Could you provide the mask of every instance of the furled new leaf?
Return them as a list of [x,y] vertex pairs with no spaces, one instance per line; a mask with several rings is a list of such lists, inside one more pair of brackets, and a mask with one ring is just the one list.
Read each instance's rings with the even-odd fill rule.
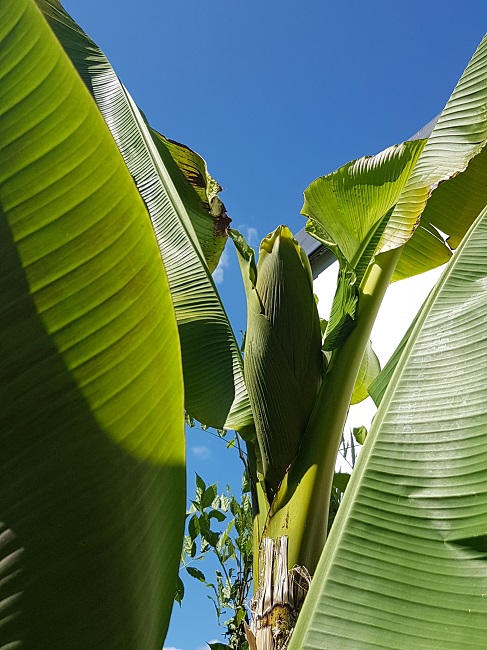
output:
[[39,650],[67,649],[74,650],[156,650],[162,646],[174,597],[184,523],[185,494],[182,371],[177,329],[170,293],[148,214],[100,113],[33,0],[4,0],[0,5],[0,431],[0,647]]
[[426,303],[412,331],[377,414],[337,516],[291,642],[291,649],[346,648],[405,650],[412,648],[447,648],[455,650],[482,649],[487,633],[487,485],[485,479],[487,472],[487,270],[487,207],[472,227]]
[[308,421],[323,375],[323,363],[320,324],[313,292],[311,273],[307,257],[288,229],[282,225],[262,241],[258,265],[256,267],[253,252],[245,243],[241,235],[231,230],[230,234],[236,245],[247,295],[248,317],[244,364],[245,375],[263,461],[263,469],[268,489],[274,493],[295,456]]
[[[202,423],[219,428],[232,428],[252,435],[252,418],[244,381],[241,355],[203,254],[203,248],[196,235],[199,226],[191,221],[193,202],[189,214],[183,202],[192,188],[180,196],[168,168],[160,156],[152,135],[142,115],[118,79],[109,63],[101,51],[54,0],[36,0],[82,78],[95,99],[148,209],[167,273],[177,319],[182,351],[186,410]],[[181,185],[181,176],[176,174],[176,184]],[[174,171],[174,159],[169,168]]]

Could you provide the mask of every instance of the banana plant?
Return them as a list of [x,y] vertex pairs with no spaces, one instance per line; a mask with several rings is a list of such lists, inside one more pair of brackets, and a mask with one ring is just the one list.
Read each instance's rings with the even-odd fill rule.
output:
[[[365,395],[378,368],[368,339],[388,283],[446,263],[487,201],[485,146],[487,135],[487,40],[480,45],[427,142],[407,142],[351,164],[314,182],[304,194],[307,230],[335,252],[341,268],[332,313],[321,334],[307,258],[284,226],[262,241],[259,262],[237,232],[231,233],[239,254],[248,300],[249,324],[244,362],[211,276],[226,239],[229,220],[202,158],[152,129],[100,50],[55,0],[4,0],[0,6],[0,279],[2,296],[0,346],[2,459],[0,583],[2,647],[49,648],[160,648],[166,631],[174,595],[185,508],[183,410],[210,426],[236,429],[246,441],[253,485],[256,594],[248,641],[251,650],[286,648],[296,625],[291,647],[476,647],[483,647],[484,619],[485,494],[477,478],[484,469],[480,374],[472,358],[472,341],[483,340],[482,302],[485,274],[478,257],[486,245],[482,214],[404,344],[379,414],[326,546],[326,518],[336,453],[349,404]],[[460,428],[450,426],[449,391],[441,404],[436,371],[430,374],[437,387],[424,404],[436,406],[430,418],[412,418],[411,374],[424,367],[425,342],[435,340],[437,308],[446,324],[435,369],[451,362],[440,355],[445,348],[455,354],[457,373],[464,383],[454,399],[472,387]],[[439,423],[437,436],[416,445],[429,420]],[[411,471],[411,459],[426,459],[436,443],[435,474],[424,461]],[[430,558],[428,578],[419,576],[422,552]],[[356,565],[361,580],[353,602],[353,569]],[[405,606],[403,616],[397,616],[388,598]],[[390,436],[400,431],[398,450]],[[465,327],[468,352],[460,345]],[[353,620],[346,604],[356,602]],[[454,481],[464,467],[468,478]],[[464,373],[469,361],[476,372]]]

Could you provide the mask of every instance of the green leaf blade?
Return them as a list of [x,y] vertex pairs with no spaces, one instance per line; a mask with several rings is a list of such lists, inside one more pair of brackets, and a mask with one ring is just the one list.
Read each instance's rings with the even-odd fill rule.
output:
[[203,573],[198,569],[194,567],[188,566],[186,570],[190,576],[196,579],[201,582],[206,583],[206,579]]
[[452,648],[456,650],[482,649],[487,631],[487,569],[486,560],[487,506],[487,416],[485,411],[487,340],[487,265],[485,255],[487,243],[487,209],[484,209],[426,304],[408,340],[351,479],[292,640],[291,648],[366,648],[385,647],[395,650],[411,648]]
[[409,278],[428,271],[447,263],[451,259],[452,253],[448,246],[445,243],[439,232],[424,219],[421,222],[405,245],[391,280],[393,282],[400,280]]
[[429,199],[422,216],[422,221],[428,222],[438,229],[448,234],[448,244],[452,249],[456,249],[475,218],[487,203],[487,150],[485,146],[480,153],[472,159],[466,170],[448,181],[439,185]]
[[[0,426],[2,441],[0,508],[2,526],[0,603],[1,607],[0,646],[29,648],[159,648],[165,635],[175,592],[184,521],[184,450],[182,373],[177,330],[167,281],[144,205],[96,107],[33,2],[24,0],[3,2],[0,8],[0,292]],[[124,259],[128,250],[132,252],[130,265]]]
[[320,239],[324,244],[332,247],[337,246],[341,253],[352,267],[356,265],[374,232],[374,228],[396,203],[413,169],[424,146],[424,141],[415,141],[393,146],[374,156],[365,157],[351,162],[334,172],[316,180],[305,191],[305,202],[301,212],[317,225],[322,234]]

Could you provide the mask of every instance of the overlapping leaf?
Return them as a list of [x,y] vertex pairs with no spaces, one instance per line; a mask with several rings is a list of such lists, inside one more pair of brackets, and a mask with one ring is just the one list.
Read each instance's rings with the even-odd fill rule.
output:
[[[406,244],[393,277],[393,282],[437,267],[447,262],[451,256],[451,250],[456,248],[479,212],[487,202],[487,150],[484,146],[481,152],[471,160],[466,170],[441,184],[433,191],[422,213],[420,223]],[[440,232],[447,234],[446,244]]]
[[370,341],[365,351],[352,395],[351,404],[356,404],[366,399],[369,395],[369,388],[373,381],[376,379],[380,372],[380,363],[373,349]]
[[185,493],[182,372],[177,328],[167,281],[146,209],[98,110],[33,0],[4,0],[0,5],[0,431],[0,647],[45,650],[54,648],[155,650],[162,645],[174,596],[183,530]]
[[227,229],[231,221],[226,213],[225,207],[218,196],[222,188],[208,173],[206,162],[195,152],[185,145],[176,142],[167,138],[150,128],[150,131],[162,160],[169,172],[171,177],[189,215],[210,272],[214,271],[219,261],[227,240]]
[[[113,135],[148,209],[167,273],[177,319],[182,349],[186,408],[193,417],[210,426],[233,428],[241,432],[252,426],[252,417],[244,382],[241,356],[227,317],[211,277],[196,231],[202,232],[198,224],[193,225],[190,218],[195,204],[191,202],[189,214],[184,204],[190,189],[183,196],[179,194],[142,115],[118,79],[104,55],[54,0],[37,0],[52,27],[96,101]],[[181,176],[176,174],[176,183],[180,186]],[[174,171],[174,160],[170,168]]]
[[487,202],[487,152],[485,145],[481,152],[472,159],[466,170],[438,185],[429,198],[421,215],[421,219],[411,238],[407,241],[393,276],[393,281],[404,279],[440,266],[451,258],[451,250],[456,248],[479,212]]
[[352,330],[355,324],[355,319],[358,302],[358,296],[357,277],[355,272],[346,261],[343,261],[338,273],[337,287],[331,309],[329,320],[324,334],[323,343],[323,350],[327,351],[331,351],[337,348],[348,336]]
[[415,230],[412,236],[405,245],[392,277],[393,282],[411,277],[438,267],[448,262],[452,256],[452,252],[445,242],[438,230],[429,224],[427,220],[422,218],[420,224]]
[[319,178],[310,185],[305,192],[305,200],[302,212],[310,221],[319,223],[322,242],[332,249],[338,249],[352,267],[356,266],[381,220],[396,203],[416,163],[425,143],[421,140],[395,145],[376,155],[359,159],[350,163],[330,174]]
[[325,338],[325,349],[332,350],[340,346],[354,327],[358,298],[358,287],[362,278],[374,256],[393,209],[424,146],[424,141],[413,141],[392,147],[375,156],[367,157],[351,162],[335,172],[314,181],[305,192],[305,201],[302,211],[308,218],[306,231],[334,251],[340,263],[340,271],[337,289]]
[[487,207],[471,230],[427,302],[409,338],[356,466],[292,639],[291,649],[346,648],[405,650],[412,648],[443,648],[467,650],[484,647],[487,630],[487,485],[485,479],[487,472],[487,290]]

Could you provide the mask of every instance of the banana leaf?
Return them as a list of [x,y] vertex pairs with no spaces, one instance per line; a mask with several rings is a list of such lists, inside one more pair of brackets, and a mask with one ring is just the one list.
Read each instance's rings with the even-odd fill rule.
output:
[[[420,223],[406,244],[393,276],[392,281],[403,279],[440,266],[448,261],[451,256],[450,249],[455,249],[480,211],[487,203],[487,150],[484,146],[480,153],[472,159],[465,171],[455,175],[446,182],[440,183],[429,198],[421,215]],[[447,233],[446,238],[440,233]]]
[[487,207],[467,235],[424,306],[403,351],[348,486],[290,644],[290,650],[304,649],[387,648],[391,650],[446,648],[450,650],[470,650],[484,647],[487,634],[487,436],[487,289]]
[[331,351],[342,345],[354,327],[358,302],[358,287],[370,263],[374,258],[378,244],[391,216],[394,207],[425,145],[425,140],[419,140],[393,146],[374,156],[365,157],[347,164],[333,173],[315,180],[305,191],[305,200],[302,213],[308,217],[306,231],[332,250],[338,258],[340,269],[337,288],[324,341],[324,348]]
[[146,208],[95,104],[33,0],[4,0],[0,5],[0,433],[0,648],[96,650],[157,650],[163,643],[173,602],[184,526],[185,496],[183,392],[179,339],[169,288]]
[[[377,245],[377,253],[405,246],[392,279],[399,280],[421,273],[446,263],[487,200],[487,174],[485,145],[487,140],[487,35],[470,61],[427,141],[414,141],[392,147],[377,155],[353,161],[333,173],[318,179],[305,191],[305,202],[302,213],[309,218],[306,228],[309,233],[343,256],[353,268],[362,263],[359,258],[375,232],[375,226],[390,207],[394,207]],[[416,148],[416,154],[409,164],[407,157]]]
[[309,226],[314,223],[319,226],[320,240],[335,252],[338,248],[338,257],[343,256],[354,269],[356,267],[377,227],[384,217],[396,204],[425,145],[424,139],[393,146],[374,156],[367,156],[351,162],[332,173],[317,179],[305,190],[305,200],[302,212],[311,223],[306,230],[314,235]]
[[[168,147],[147,124],[143,116],[119,80],[105,56],[55,0],[38,0],[38,4],[61,43],[92,94],[122,154],[149,212],[166,270],[176,315],[181,343],[185,391],[185,406],[190,415],[209,427],[236,429],[252,440],[253,421],[243,376],[243,366],[240,351],[212,278],[203,250],[205,243],[201,244],[196,234],[209,231],[192,222],[191,217],[195,213],[197,202],[187,198],[195,190],[186,184],[184,193],[177,190],[182,184],[181,174],[171,177],[170,170],[174,171],[178,156],[174,156],[170,165],[166,166]],[[220,236],[221,222],[209,214],[213,236]],[[164,161],[159,153],[166,151]]]

